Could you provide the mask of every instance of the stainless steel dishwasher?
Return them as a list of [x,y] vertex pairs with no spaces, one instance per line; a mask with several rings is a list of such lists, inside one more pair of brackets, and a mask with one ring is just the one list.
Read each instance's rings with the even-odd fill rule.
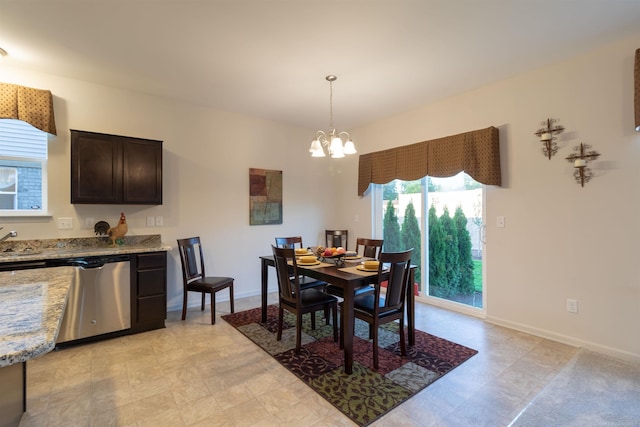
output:
[[69,294],[68,300],[56,344],[68,342],[124,330],[130,329],[131,325],[130,294],[130,264],[128,254],[117,256],[104,256],[70,259],[65,263],[76,267],[74,278]]

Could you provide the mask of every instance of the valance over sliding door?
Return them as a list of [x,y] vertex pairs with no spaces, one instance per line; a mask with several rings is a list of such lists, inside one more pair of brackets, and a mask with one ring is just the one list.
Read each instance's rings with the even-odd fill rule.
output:
[[479,182],[489,185],[501,185],[501,177],[499,143],[499,133],[497,127],[488,128],[422,142],[363,155],[359,156],[359,168],[358,195],[362,197],[371,183],[384,184],[396,179],[408,181],[420,179],[425,176],[440,177],[449,177],[463,171]]

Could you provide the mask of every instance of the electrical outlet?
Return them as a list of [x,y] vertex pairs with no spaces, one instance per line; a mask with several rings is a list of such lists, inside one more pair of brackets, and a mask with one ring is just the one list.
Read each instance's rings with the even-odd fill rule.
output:
[[68,217],[70,218],[58,218],[58,229],[72,229],[73,227],[73,218]]
[[504,216],[498,216],[496,219],[496,227],[500,228],[504,228],[505,226],[505,220]]
[[567,304],[567,311],[571,313],[578,313],[578,300],[574,299],[567,299],[566,306]]
[[156,216],[155,219],[155,224],[158,228],[159,227],[163,226],[163,216]]
[[90,217],[86,218],[85,219],[85,228],[88,229],[93,229],[93,228],[95,224],[95,219]]
[[148,227],[154,227],[155,225],[155,217],[153,216],[147,216],[146,221],[147,228]]

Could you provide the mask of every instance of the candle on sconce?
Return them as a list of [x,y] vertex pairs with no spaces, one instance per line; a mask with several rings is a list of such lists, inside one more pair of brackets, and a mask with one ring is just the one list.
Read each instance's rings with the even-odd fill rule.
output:
[[586,166],[586,160],[584,159],[580,159],[580,158],[575,160],[574,165],[575,168],[584,167]]
[[541,134],[540,139],[543,141],[551,140],[552,138],[552,134],[548,132]]

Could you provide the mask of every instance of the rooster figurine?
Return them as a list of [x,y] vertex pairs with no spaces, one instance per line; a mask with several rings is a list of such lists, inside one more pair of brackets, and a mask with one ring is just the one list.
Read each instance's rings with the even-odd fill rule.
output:
[[128,226],[126,220],[125,214],[122,211],[118,224],[114,227],[110,228],[107,233],[112,242],[112,245],[115,246],[116,244],[116,240],[124,237],[128,230]]

